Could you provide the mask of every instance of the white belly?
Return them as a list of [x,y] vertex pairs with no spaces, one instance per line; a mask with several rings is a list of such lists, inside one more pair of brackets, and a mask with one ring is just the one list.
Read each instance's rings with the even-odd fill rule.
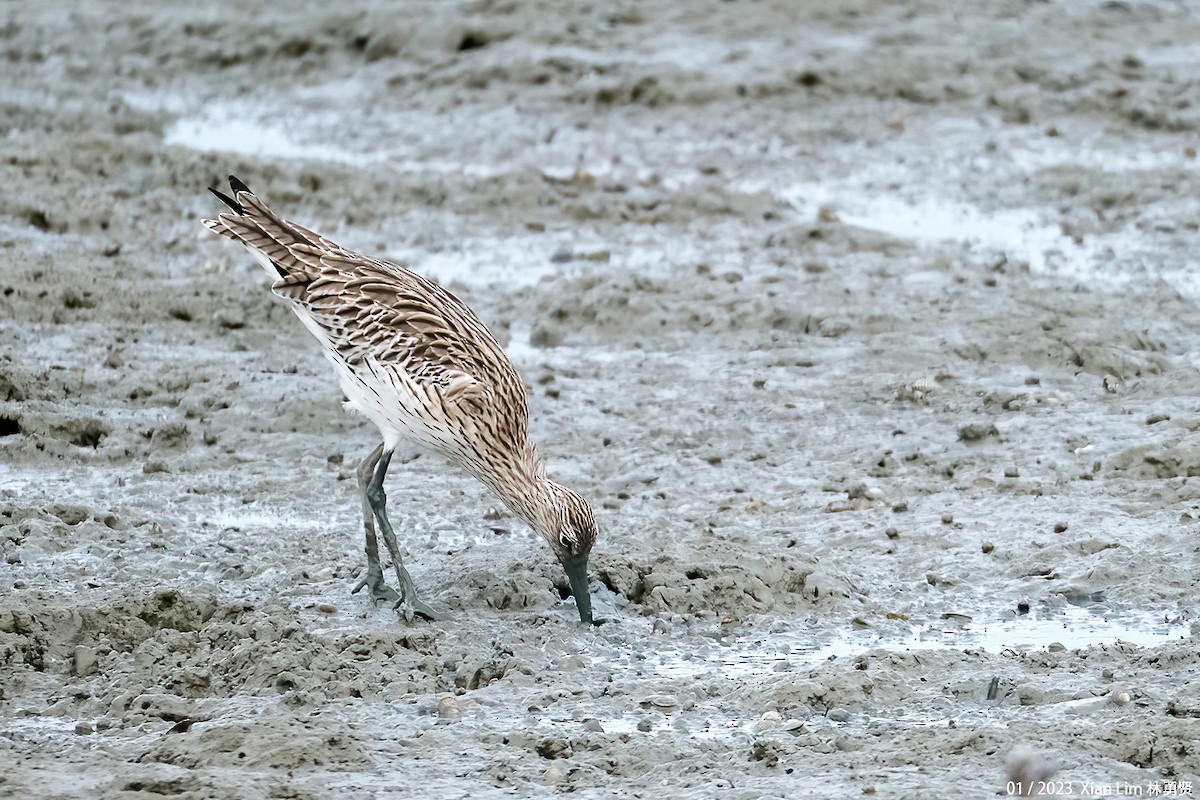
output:
[[345,407],[366,417],[379,429],[388,450],[394,449],[401,440],[408,440],[453,457],[458,454],[458,437],[444,424],[439,424],[436,414],[430,414],[431,405],[425,391],[401,370],[394,368],[385,369],[372,359],[368,359],[353,367],[340,356],[324,330],[305,308],[295,303],[290,303],[298,318],[320,343],[326,357],[333,366],[346,400]]
[[372,359],[367,359],[352,367],[323,339],[325,355],[333,367],[343,393],[347,399],[344,407],[366,417],[378,428],[388,450],[394,449],[401,440],[411,441],[447,455],[456,455],[458,438],[444,423],[440,423],[425,392],[402,371],[394,368],[384,368]]

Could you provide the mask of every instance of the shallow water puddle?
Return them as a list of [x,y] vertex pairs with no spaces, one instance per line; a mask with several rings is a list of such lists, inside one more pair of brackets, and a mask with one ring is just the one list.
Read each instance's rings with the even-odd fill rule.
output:
[[[177,96],[130,93],[125,98],[134,107],[155,111],[166,111],[180,115],[165,129],[163,142],[205,152],[226,152],[270,160],[288,159],[324,161],[366,167],[386,162],[390,167],[409,172],[461,173],[476,177],[487,177],[503,174],[505,167],[484,163],[469,163],[420,155],[423,150],[408,138],[397,137],[404,147],[380,148],[376,143],[395,135],[393,128],[410,129],[414,121],[375,117],[362,121],[357,130],[347,131],[343,114],[314,108],[301,102],[286,104],[218,102],[197,107]],[[435,117],[421,117],[414,122],[431,131],[443,131],[451,124]],[[295,111],[296,106],[303,107],[303,113]]]
[[200,114],[183,116],[169,126],[164,135],[164,142],[204,152],[225,152],[271,160],[287,159],[324,161],[366,167],[386,162],[392,167],[407,172],[460,173],[475,177],[489,177],[502,174],[505,169],[484,165],[425,158],[415,159],[395,150],[375,150],[368,152],[358,152],[343,146],[322,143],[320,133],[310,125],[306,137],[311,141],[301,141],[296,132],[306,130],[293,124],[286,128],[239,116],[233,107],[215,106]]
[[45,716],[35,713],[19,713],[15,715],[8,715],[3,721],[3,727],[0,727],[0,736],[13,742],[39,745],[49,740],[57,738],[64,739],[77,736],[75,732],[76,721],[70,718],[57,716]]
[[409,258],[390,256],[455,291],[456,285],[480,287],[501,280],[509,286],[531,286],[546,276],[567,273],[573,268],[570,263],[561,263],[561,254],[570,254],[574,249],[576,234],[550,233],[528,234],[516,233],[506,237],[476,236],[464,237],[455,243],[452,249],[415,251]]
[[1076,276],[1090,275],[1092,263],[1104,249],[1093,238],[1082,244],[1063,234],[1059,225],[1042,219],[1041,215],[1030,209],[1014,209],[986,213],[969,203],[934,197],[907,198],[847,185],[835,190],[822,185],[800,184],[781,192],[781,197],[802,212],[815,218],[823,206],[832,206],[843,223],[926,244],[947,241],[965,242],[974,248],[993,249],[1018,254],[1026,259],[1035,272],[1053,271]]
[[[1069,649],[1121,644],[1148,648],[1189,637],[1189,627],[1181,622],[1167,622],[1160,616],[1108,616],[1085,608],[1070,606],[1061,610],[978,624],[959,617],[916,628],[907,636],[886,637],[866,631],[822,639],[809,634],[769,632],[714,641],[708,646],[691,641],[688,648],[669,651],[644,659],[625,657],[616,664],[624,673],[692,682],[703,677],[749,679],[866,654],[873,651],[904,652],[975,648],[991,652],[1041,650],[1058,643]],[[759,723],[757,716],[732,715],[715,708],[659,708],[643,701],[638,708],[628,709],[620,716],[600,720],[606,734],[653,734],[680,728],[695,738],[724,738],[757,732]],[[906,725],[944,725],[945,716],[916,713],[904,719]],[[1062,705],[1063,710],[1084,709],[1108,700],[1091,698]],[[547,717],[538,719],[540,725],[553,726],[571,722]],[[839,723],[814,719],[804,725],[834,724]]]
[[1131,146],[1119,136],[1080,129],[1060,137],[1018,138],[984,120],[940,119],[934,132],[940,141],[959,141],[965,153],[958,161],[933,156],[913,161],[899,144],[866,151],[851,150],[857,164],[847,176],[832,180],[808,177],[796,182],[777,182],[769,178],[752,188],[769,188],[806,218],[815,220],[825,207],[835,211],[840,222],[925,245],[947,242],[965,243],[972,251],[997,251],[1027,262],[1033,272],[1059,275],[1117,289],[1131,282],[1162,278],[1193,298],[1200,292],[1195,277],[1163,269],[1160,260],[1139,258],[1147,243],[1141,231],[1157,211],[1147,209],[1137,226],[1092,230],[1075,236],[1069,235],[1063,208],[1037,205],[987,209],[953,191],[938,190],[926,177],[930,171],[942,172],[964,186],[986,180],[1000,187],[1037,178],[1042,173],[1058,170],[1085,176],[1153,171],[1188,172],[1200,168],[1196,158],[1187,156],[1181,143],[1171,141],[1152,149]]
[[180,115],[164,132],[164,143],[178,145],[204,152],[226,152],[265,158],[316,159],[356,165],[367,165],[383,158],[383,154],[358,154],[345,148],[316,143],[302,143],[294,134],[304,127],[311,128],[312,109],[305,109],[304,118],[310,122],[305,126],[300,123],[295,112],[289,113],[280,108],[271,116],[286,124],[271,125],[262,121],[263,110],[261,105],[251,108],[231,103],[214,103],[197,108],[193,102],[180,95],[150,92],[125,92],[124,99],[132,108],[153,112],[167,112]]
[[638,667],[644,671],[666,677],[693,676],[716,673],[730,677],[747,677],[861,655],[874,650],[901,652],[972,648],[993,652],[1039,650],[1058,643],[1070,650],[1119,643],[1140,647],[1153,647],[1190,636],[1188,625],[1150,617],[1110,617],[1072,606],[1048,615],[1029,615],[1003,621],[957,623],[950,620],[913,629],[907,636],[887,637],[866,631],[824,638],[799,633],[766,634],[731,638],[704,650],[666,652]]
[[356,154],[340,148],[319,144],[302,144],[292,139],[288,132],[282,129],[234,117],[231,112],[218,111],[210,115],[180,118],[169,127],[164,135],[164,142],[206,152],[215,151],[278,159],[315,159],[357,165],[366,165],[381,160],[383,155]]

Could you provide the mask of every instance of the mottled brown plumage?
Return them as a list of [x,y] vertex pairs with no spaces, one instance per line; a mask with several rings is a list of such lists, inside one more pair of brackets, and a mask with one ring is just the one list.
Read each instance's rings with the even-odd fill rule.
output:
[[[546,539],[568,572],[584,620],[591,621],[586,579],[579,585],[597,529],[591,507],[578,495],[548,479],[534,445],[528,439],[527,399],[523,383],[506,354],[474,312],[452,293],[401,265],[355,253],[276,215],[242,183],[231,177],[232,198],[213,190],[231,210],[203,223],[212,231],[246,245],[274,279],[273,292],[288,301],[307,328],[321,342],[338,375],[349,408],[361,412],[379,427],[385,444],[371,456],[381,463],[379,474],[361,475],[365,495],[373,478],[380,498],[365,505],[369,573],[372,569],[373,519],[379,523],[387,539],[390,529],[382,512],[382,478],[391,452],[401,440],[412,440],[448,457],[471,472]],[[400,555],[388,540],[394,563]],[[397,569],[402,584],[412,582]],[[372,591],[378,596],[385,591],[372,584]]]

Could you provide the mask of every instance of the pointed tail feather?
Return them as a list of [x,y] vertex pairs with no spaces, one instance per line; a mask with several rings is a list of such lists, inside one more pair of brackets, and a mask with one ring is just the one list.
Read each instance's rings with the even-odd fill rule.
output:
[[247,185],[235,176],[229,175],[231,197],[216,189],[209,190],[231,210],[201,221],[209,230],[245,245],[255,256],[272,277],[281,282],[297,287],[305,285],[317,277],[319,270],[310,257],[297,257],[292,248],[314,245],[311,233],[275,215],[265,203],[259,199]]
[[233,175],[229,175],[228,180],[231,188],[235,194],[242,192],[253,194],[252,190],[242,181]]
[[234,200],[216,188],[210,187],[209,191],[234,211],[239,213],[244,213],[243,207]]

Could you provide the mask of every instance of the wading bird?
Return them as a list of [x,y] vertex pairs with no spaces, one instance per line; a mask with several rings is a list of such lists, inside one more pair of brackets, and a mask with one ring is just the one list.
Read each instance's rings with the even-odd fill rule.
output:
[[[230,210],[202,223],[213,232],[244,244],[273,279],[272,292],[287,301],[306,328],[316,337],[335,370],[348,408],[364,415],[379,428],[383,440],[357,468],[365,525],[366,574],[353,591],[368,587],[373,598],[433,620],[439,615],[419,598],[402,560],[396,537],[386,513],[384,481],[394,449],[403,440],[415,442],[457,463],[495,492],[510,510],[546,539],[565,571],[582,621],[593,622],[587,575],[588,556],[598,532],[592,508],[581,496],[547,478],[538,452],[528,437],[527,397],[522,381],[506,354],[476,314],[453,294],[403,266],[350,251],[294,223],[278,217],[241,181],[230,175],[231,196],[210,189]],[[399,585],[398,593],[385,584],[375,529],[382,533]]]

